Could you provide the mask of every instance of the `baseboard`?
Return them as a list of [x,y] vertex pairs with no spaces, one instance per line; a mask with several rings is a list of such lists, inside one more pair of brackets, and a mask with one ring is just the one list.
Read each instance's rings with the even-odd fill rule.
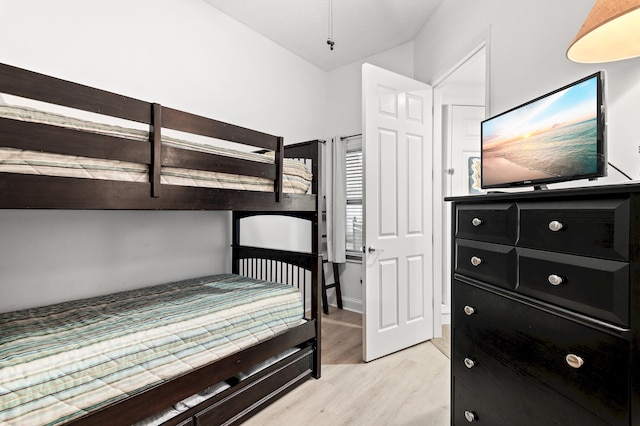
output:
[[[361,314],[363,313],[363,304],[362,300],[345,297],[342,298],[343,309]],[[329,305],[333,307],[337,307],[337,304],[335,300],[335,295],[333,298],[330,292],[328,295]]]
[[451,309],[450,305],[442,305],[441,308],[441,321],[443,325],[447,324],[451,324]]
[[[343,309],[362,314],[363,312],[363,304],[362,300],[346,297],[342,298],[343,305]],[[441,318],[442,324],[451,324],[451,311],[449,305],[441,305]],[[335,295],[328,293],[329,305],[333,307],[337,307],[337,304],[335,300]]]

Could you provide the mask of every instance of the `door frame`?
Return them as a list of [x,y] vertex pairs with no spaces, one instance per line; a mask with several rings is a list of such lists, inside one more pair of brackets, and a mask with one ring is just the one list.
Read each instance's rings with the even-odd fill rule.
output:
[[449,262],[450,256],[444,252],[446,246],[444,238],[449,238],[449,228],[451,220],[447,215],[447,209],[444,200],[446,192],[446,183],[445,176],[447,172],[445,149],[446,142],[443,138],[442,114],[444,85],[447,79],[458,69],[484,48],[485,54],[485,107],[486,115],[490,116],[491,73],[490,75],[491,63],[490,44],[491,26],[486,31],[467,51],[461,58],[434,79],[432,83],[433,91],[433,236],[433,258],[434,306],[441,305],[441,314],[434,319],[434,329],[435,337],[441,337],[442,324],[450,323],[451,309],[450,304],[444,303],[443,298],[442,286],[435,283],[450,283],[450,276],[445,276],[447,269],[444,264]]

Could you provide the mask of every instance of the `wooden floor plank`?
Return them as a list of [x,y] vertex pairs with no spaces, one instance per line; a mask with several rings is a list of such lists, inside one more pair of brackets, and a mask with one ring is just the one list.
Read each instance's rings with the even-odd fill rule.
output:
[[244,423],[249,426],[265,426],[303,423],[309,425],[337,426],[346,425],[368,425],[439,426],[450,424],[449,407],[450,381],[449,360],[432,342],[426,342],[368,363],[362,362],[362,318],[360,314],[333,308],[328,316],[322,317],[322,379],[309,380]]

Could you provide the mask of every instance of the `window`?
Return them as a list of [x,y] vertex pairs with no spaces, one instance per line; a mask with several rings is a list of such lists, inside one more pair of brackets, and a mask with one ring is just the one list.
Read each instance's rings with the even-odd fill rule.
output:
[[346,248],[347,256],[360,255],[363,242],[362,234],[363,228],[363,165],[362,138],[355,138],[346,141]]

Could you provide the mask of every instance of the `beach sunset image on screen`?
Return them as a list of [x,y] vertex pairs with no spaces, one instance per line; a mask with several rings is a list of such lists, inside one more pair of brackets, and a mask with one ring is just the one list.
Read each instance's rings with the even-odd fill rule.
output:
[[482,187],[499,186],[503,184],[554,181],[572,177],[595,175],[598,171],[598,76],[595,75],[583,81],[482,122]]

